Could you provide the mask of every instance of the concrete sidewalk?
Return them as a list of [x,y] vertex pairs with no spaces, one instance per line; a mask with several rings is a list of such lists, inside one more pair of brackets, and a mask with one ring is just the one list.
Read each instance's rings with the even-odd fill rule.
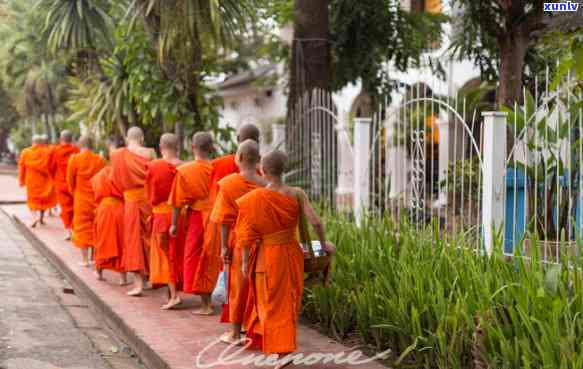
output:
[[[204,350],[228,329],[227,325],[218,323],[218,316],[208,317],[193,316],[192,307],[199,305],[199,298],[191,296],[184,296],[184,309],[172,311],[161,311],[160,307],[165,299],[165,289],[147,291],[143,298],[129,298],[125,293],[129,287],[117,286],[117,275],[105,273],[106,282],[100,282],[96,280],[91,270],[78,266],[80,258],[78,250],[70,243],[62,240],[63,232],[58,217],[48,218],[47,225],[32,230],[26,225],[31,221],[29,211],[22,205],[5,205],[2,209],[12,216],[22,232],[53,263],[67,276],[77,293],[81,293],[90,299],[112,329],[133,349],[149,369],[195,369],[197,357],[204,349],[203,363],[209,363],[217,359],[227,346],[217,344],[206,350]],[[351,353],[350,349],[341,345],[309,328],[302,326],[299,330],[299,351],[305,354],[314,353]],[[317,364],[309,367],[334,369],[347,368],[380,369],[385,367],[379,364],[374,363],[358,366]],[[249,368],[253,365],[236,364],[223,366],[212,365],[206,367]],[[244,351],[243,356],[258,352]]]

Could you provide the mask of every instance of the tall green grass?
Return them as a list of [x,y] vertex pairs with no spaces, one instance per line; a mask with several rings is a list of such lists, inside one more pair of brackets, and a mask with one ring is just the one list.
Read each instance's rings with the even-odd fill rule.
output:
[[405,223],[396,224],[388,220],[373,220],[358,229],[353,223],[328,216],[327,224],[330,239],[339,247],[331,286],[309,288],[305,294],[304,316],[318,324],[331,336],[340,340],[356,335],[367,344],[380,351],[390,348],[394,354],[386,364],[399,368],[474,368],[481,362],[493,368],[583,368],[583,288],[581,270],[566,265],[544,265],[535,259],[529,261],[519,257],[509,261],[498,251],[491,257],[476,255],[475,242],[466,241],[461,235],[445,241],[435,238],[431,228],[420,230]]

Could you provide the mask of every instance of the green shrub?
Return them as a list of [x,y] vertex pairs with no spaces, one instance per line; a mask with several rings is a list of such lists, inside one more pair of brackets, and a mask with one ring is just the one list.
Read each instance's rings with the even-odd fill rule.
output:
[[499,250],[491,257],[479,256],[475,250],[475,242],[466,241],[461,235],[446,242],[435,237],[432,228],[418,229],[405,223],[397,224],[386,219],[370,221],[360,229],[350,222],[329,216],[327,222],[329,237],[338,247],[333,281],[328,288],[317,287],[306,290],[304,315],[334,338],[342,340],[355,335],[376,350],[392,349],[394,354],[387,363],[393,367],[420,368],[475,368],[475,361],[484,361],[492,368],[583,368],[582,328],[583,294],[581,271],[568,265],[548,265],[520,258],[507,261]]

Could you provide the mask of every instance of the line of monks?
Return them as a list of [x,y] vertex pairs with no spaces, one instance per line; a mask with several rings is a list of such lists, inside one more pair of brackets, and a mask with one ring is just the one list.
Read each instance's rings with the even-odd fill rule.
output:
[[[22,151],[19,162],[19,181],[27,190],[27,204],[33,214],[32,228],[44,224],[45,213],[58,203],[63,224],[74,245],[81,250],[82,266],[89,267],[93,261],[97,279],[103,280],[103,269],[120,273],[120,284],[127,284],[126,273],[134,274],[133,286],[128,292],[128,296],[141,296],[149,281],[152,286],[168,285],[168,301],[161,308],[168,311],[182,304],[180,293],[199,295],[202,303],[196,314],[214,315],[211,297],[222,269],[227,275],[228,302],[223,306],[221,321],[231,324],[231,329],[220,338],[223,343],[232,344],[242,343],[241,333],[245,333],[245,343],[268,354],[286,355],[296,350],[296,333],[304,280],[304,251],[298,241],[298,226],[302,216],[311,223],[325,251],[335,253],[334,245],[326,241],[324,227],[303,190],[285,185],[282,179],[287,160],[283,151],[273,151],[261,158],[258,144],[260,132],[255,125],[244,125],[237,132],[238,149],[236,154],[211,159],[214,152],[213,136],[207,132],[197,132],[192,139],[193,161],[185,163],[179,161],[177,136],[169,133],[161,135],[159,148],[162,158],[157,160],[155,150],[144,147],[144,134],[139,127],[128,129],[125,148],[108,141],[108,162],[93,151],[92,139],[83,135],[74,146],[71,131],[62,131],[59,145],[48,145],[45,137],[35,136],[31,147]],[[93,260],[89,259],[89,249],[93,250]]]

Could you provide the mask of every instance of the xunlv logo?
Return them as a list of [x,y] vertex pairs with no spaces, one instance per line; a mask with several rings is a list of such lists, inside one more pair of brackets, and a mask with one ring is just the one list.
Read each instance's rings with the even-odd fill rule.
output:
[[548,3],[544,3],[544,11],[547,12],[575,12],[579,9],[579,5],[580,4],[569,1],[567,2],[560,2]]

